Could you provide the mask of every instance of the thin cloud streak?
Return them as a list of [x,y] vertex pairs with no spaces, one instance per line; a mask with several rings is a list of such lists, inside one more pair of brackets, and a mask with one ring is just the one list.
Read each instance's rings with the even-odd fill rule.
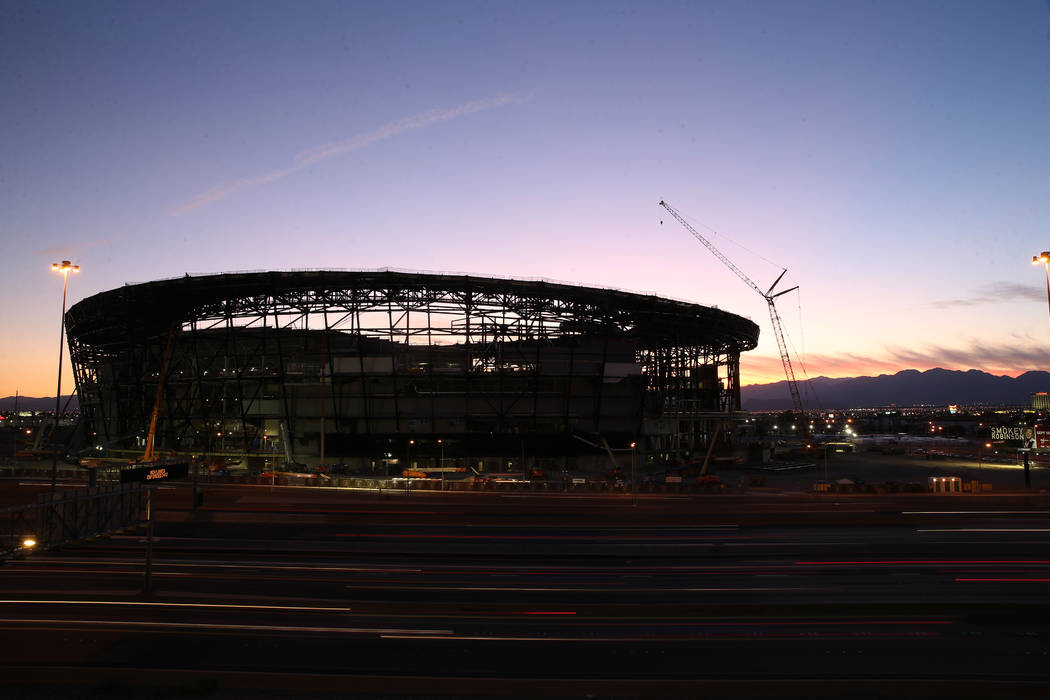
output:
[[297,155],[290,166],[259,175],[238,180],[215,188],[184,205],[168,212],[172,216],[179,216],[224,199],[243,190],[273,182],[319,162],[352,152],[408,131],[418,129],[453,120],[471,114],[507,105],[527,102],[532,96],[525,93],[506,93],[487,98],[471,101],[449,109],[432,109],[410,117],[385,124],[372,131],[359,134],[345,140],[335,142],[306,151]]
[[1039,287],[1003,281],[988,283],[976,290],[974,296],[951,300],[942,300],[931,302],[929,306],[940,309],[964,306],[973,306],[983,304],[1007,302],[1013,300],[1042,301],[1045,297],[1045,293]]
[[33,251],[33,254],[37,256],[54,257],[62,257],[66,256],[73,257],[80,254],[86,249],[106,245],[120,240],[120,236],[112,236],[108,237],[85,241],[74,244],[70,244],[58,246],[54,246]]

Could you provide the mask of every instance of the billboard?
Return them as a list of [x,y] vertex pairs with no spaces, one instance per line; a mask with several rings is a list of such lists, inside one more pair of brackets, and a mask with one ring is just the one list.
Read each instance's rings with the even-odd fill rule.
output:
[[1023,432],[1025,428],[1014,426],[997,426],[991,428],[990,435],[993,440],[1007,440],[1020,441],[1024,439]]
[[991,440],[1005,441],[1011,444],[1016,444],[1020,449],[1050,450],[1050,425],[1046,426],[1037,425],[1033,427],[1017,426],[1006,426],[992,427],[990,431]]
[[120,470],[120,483],[139,482],[154,482],[187,477],[189,473],[189,462],[184,462],[170,463],[138,466]]

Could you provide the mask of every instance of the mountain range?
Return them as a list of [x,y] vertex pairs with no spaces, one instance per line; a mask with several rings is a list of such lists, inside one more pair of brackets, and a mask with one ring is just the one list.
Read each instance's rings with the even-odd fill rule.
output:
[[[1050,392],[1050,372],[1030,371],[1015,377],[997,376],[978,370],[949,370],[937,368],[925,371],[904,370],[891,375],[844,378],[818,377],[798,383],[804,406],[830,409],[856,408],[890,406],[945,405],[951,404],[1029,406],[1033,392]],[[746,386],[741,389],[742,405],[745,410],[767,410],[790,409],[792,404],[787,381]]]
[[[977,370],[947,370],[938,368],[925,371],[903,370],[895,374],[870,377],[837,378],[819,377],[798,383],[805,406],[834,409],[888,406],[946,405],[951,404],[1028,406],[1033,393],[1050,391],[1050,371],[1029,371],[1015,378],[993,375]],[[741,389],[742,403],[744,410],[769,410],[790,409],[792,405],[787,381],[745,386]],[[19,410],[50,411],[54,410],[54,397],[39,398],[20,396],[17,401]],[[0,412],[15,409],[15,396],[0,398]],[[75,395],[68,405],[68,410],[75,410],[78,405]],[[64,407],[69,397],[62,397]]]
[[[55,411],[55,397],[37,397],[17,396],[17,402],[15,396],[0,398],[0,411],[12,411],[16,409],[20,411]],[[79,409],[77,396],[62,396],[62,407],[67,411],[73,411]]]

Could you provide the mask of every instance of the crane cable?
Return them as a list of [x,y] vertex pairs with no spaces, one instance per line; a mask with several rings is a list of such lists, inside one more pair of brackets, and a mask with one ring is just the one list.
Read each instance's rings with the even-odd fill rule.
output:
[[[802,370],[806,387],[813,400],[818,409],[822,411],[823,409],[809,376],[807,368],[802,356],[795,347],[790,335],[786,336]],[[804,326],[802,322],[801,299],[801,292],[799,288],[797,291],[797,308],[799,320],[800,337],[800,341],[804,353],[805,349]]]

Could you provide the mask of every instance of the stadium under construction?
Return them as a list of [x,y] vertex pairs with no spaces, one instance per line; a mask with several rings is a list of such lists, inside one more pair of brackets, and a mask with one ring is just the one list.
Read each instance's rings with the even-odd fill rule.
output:
[[257,272],[191,276],[125,286],[88,297],[70,308],[65,318],[85,433],[99,453],[141,452],[152,419],[156,421],[156,452],[236,462],[258,470],[270,459],[311,467],[337,464],[360,473],[385,473],[393,466],[468,465],[478,470],[499,471],[525,467],[586,469],[604,462],[606,452],[635,449],[641,458],[671,462],[693,456],[712,441],[719,425],[740,417],[739,353],[756,347],[759,329],[752,321],[716,308],[640,294],[548,282],[385,271]]

